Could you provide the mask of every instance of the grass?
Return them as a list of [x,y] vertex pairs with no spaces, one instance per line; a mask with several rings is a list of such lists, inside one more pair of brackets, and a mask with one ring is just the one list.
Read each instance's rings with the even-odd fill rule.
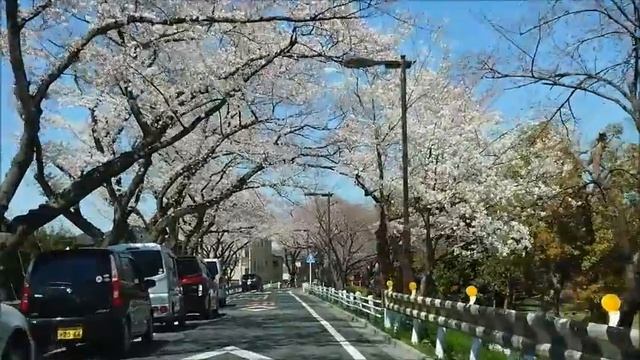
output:
[[[366,320],[375,327],[386,333],[393,338],[403,342],[413,347],[430,358],[435,358],[435,353],[437,325],[430,323],[425,323],[423,340],[417,344],[412,344],[411,340],[412,324],[410,319],[406,318],[400,322],[396,332],[391,329],[384,329],[383,319],[372,316],[366,313],[343,307],[335,303],[330,304]],[[450,360],[456,360],[469,359],[469,355],[472,343],[472,337],[462,332],[448,328],[445,338],[445,359]],[[508,356],[501,352],[490,350],[484,342],[478,357],[483,360],[506,360]]]

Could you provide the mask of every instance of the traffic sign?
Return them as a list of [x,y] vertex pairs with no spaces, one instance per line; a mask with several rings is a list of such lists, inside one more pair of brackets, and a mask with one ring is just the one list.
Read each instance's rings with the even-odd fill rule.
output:
[[316,260],[313,254],[308,254],[310,255],[307,255],[306,259],[306,263],[311,264],[317,263],[316,262]]

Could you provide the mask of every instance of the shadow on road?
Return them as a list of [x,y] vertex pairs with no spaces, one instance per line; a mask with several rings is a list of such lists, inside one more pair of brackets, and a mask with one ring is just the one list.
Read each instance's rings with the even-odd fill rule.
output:
[[[78,344],[78,345],[58,350],[43,356],[44,359],[49,360],[83,360],[91,358],[92,359],[114,359],[113,356],[106,354],[106,350],[83,344]],[[168,344],[171,342],[167,340],[155,340],[149,344],[143,344],[142,342],[138,341],[133,342],[130,351],[124,359],[147,356],[149,356],[159,351]]]
[[[173,343],[162,351],[162,355],[177,354],[192,354],[216,350],[228,346],[232,346],[266,355],[274,359],[296,358],[300,354],[304,354],[305,360],[316,359],[343,359],[347,355],[332,336],[312,317],[302,307],[285,298],[285,304],[279,300],[280,309],[275,311],[245,312],[241,309],[235,310],[223,321],[203,324],[195,331],[187,334],[184,341]],[[352,345],[367,347],[376,346],[375,342],[357,333],[349,331],[342,334]],[[350,321],[346,319],[332,318],[331,323],[338,328],[351,327]]]
[[[203,326],[213,325],[216,320],[223,318],[226,314],[218,314],[208,320],[200,320],[195,316],[189,316],[185,325],[181,327],[177,325],[171,326],[164,326],[156,325],[154,329],[157,336],[151,344],[144,344],[139,340],[135,340],[132,344],[130,351],[125,359],[151,356],[159,351],[174,340],[166,339],[167,335],[173,335],[180,336],[181,332],[195,330]],[[100,349],[86,344],[79,344],[74,346],[53,351],[42,357],[47,360],[68,360],[103,359],[113,359],[105,354],[104,349]]]

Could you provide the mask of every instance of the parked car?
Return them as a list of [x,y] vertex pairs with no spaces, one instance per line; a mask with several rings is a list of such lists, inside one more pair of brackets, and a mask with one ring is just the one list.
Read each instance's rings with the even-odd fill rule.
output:
[[110,246],[109,248],[118,251],[123,251],[129,253],[136,261],[145,279],[151,279],[156,282],[156,286],[150,289],[150,293],[153,312],[154,322],[172,326],[177,320],[180,325],[184,325],[186,317],[186,311],[179,278],[177,270],[176,257],[171,250],[164,246],[154,243],[130,243]]
[[[5,360],[35,360],[36,356],[36,348],[34,342],[30,333],[27,320],[18,310],[11,306],[0,302],[0,359]],[[0,301],[8,300],[0,294]]]
[[227,283],[226,279],[223,275],[223,266],[222,262],[218,259],[203,259],[210,273],[215,279],[218,285],[218,293],[219,307],[222,307],[226,305],[227,293]]
[[41,349],[47,349],[51,346],[58,345],[68,346],[80,342],[103,347],[119,357],[127,353],[134,338],[142,337],[143,342],[151,342],[153,338],[153,324],[151,303],[148,290],[155,285],[155,280],[145,280],[132,257],[126,253],[105,249],[85,248],[81,249],[49,251],[39,254],[30,265],[21,296],[20,311],[27,316],[34,340]]
[[242,291],[244,292],[252,290],[261,291],[263,291],[263,283],[261,277],[256,274],[246,274],[242,276],[241,283]]
[[199,257],[193,256],[182,256],[177,258],[177,266],[183,290],[186,313],[199,313],[202,319],[209,319],[212,313],[217,313],[218,309],[218,300],[217,295],[218,287],[214,277],[209,272],[205,264]]

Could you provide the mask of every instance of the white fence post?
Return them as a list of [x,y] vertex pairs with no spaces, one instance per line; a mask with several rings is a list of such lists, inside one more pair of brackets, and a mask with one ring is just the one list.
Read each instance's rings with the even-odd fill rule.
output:
[[[482,345],[481,339],[477,337],[473,337],[472,341],[472,345],[470,351],[469,360],[479,360],[479,355],[481,348],[481,343]],[[473,305],[477,298],[478,291],[476,287],[471,285],[464,290],[469,298],[469,305]]]
[[[421,339],[420,338],[419,334],[420,334],[421,323],[419,319],[413,319],[412,324],[411,343],[415,345],[419,343]],[[410,282],[409,284],[409,288],[411,291],[411,299],[413,303],[416,299],[417,284],[414,282]]]
[[472,345],[471,347],[469,359],[472,360],[480,360],[479,354],[480,355],[481,346],[482,342],[480,338],[474,337],[472,341]]
[[384,328],[387,329],[391,328],[392,317],[391,311],[387,306],[387,299],[385,295],[388,291],[389,295],[390,295],[393,290],[393,281],[389,279],[386,283],[388,290],[383,292],[383,296],[384,318]]
[[437,334],[436,345],[435,354],[437,358],[441,359],[445,358],[444,357],[445,342],[446,328],[442,327],[438,327]]
[[390,312],[385,306],[384,311],[384,328],[387,329],[391,328],[391,319]]
[[418,336],[419,331],[420,323],[418,319],[414,319],[413,322],[412,332],[411,337],[411,343],[414,344],[414,345],[419,343],[420,341],[419,334]]

